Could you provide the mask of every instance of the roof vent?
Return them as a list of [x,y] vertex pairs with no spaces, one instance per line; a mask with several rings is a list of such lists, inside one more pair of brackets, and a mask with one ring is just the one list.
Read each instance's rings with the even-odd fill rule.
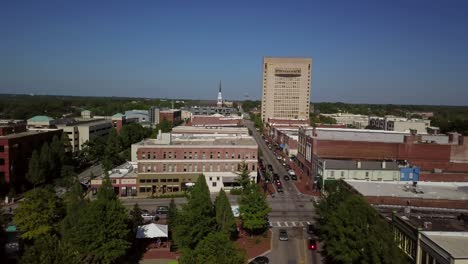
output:
[[432,222],[424,222],[424,229],[426,229],[431,230],[432,228]]

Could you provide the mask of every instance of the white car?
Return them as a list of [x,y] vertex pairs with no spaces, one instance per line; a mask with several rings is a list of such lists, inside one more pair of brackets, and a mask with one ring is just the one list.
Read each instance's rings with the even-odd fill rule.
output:
[[142,217],[145,221],[152,220],[154,219],[154,216],[150,214],[146,213],[144,213],[141,215]]
[[288,173],[290,176],[295,175],[296,175],[294,171],[294,169],[293,171],[292,169],[288,171]]

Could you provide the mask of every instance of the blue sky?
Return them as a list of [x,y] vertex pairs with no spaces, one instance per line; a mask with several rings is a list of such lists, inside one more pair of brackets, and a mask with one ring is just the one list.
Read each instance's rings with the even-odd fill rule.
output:
[[23,93],[48,94],[216,99],[218,83],[222,79],[224,97],[228,99],[243,99],[246,93],[252,98],[259,98],[261,93],[261,65],[263,56],[303,56],[313,58],[311,100],[363,103],[434,104],[468,105],[468,1],[460,0],[409,0],[379,1],[375,0],[279,1],[162,1],[35,1],[11,0],[0,2],[0,93]]

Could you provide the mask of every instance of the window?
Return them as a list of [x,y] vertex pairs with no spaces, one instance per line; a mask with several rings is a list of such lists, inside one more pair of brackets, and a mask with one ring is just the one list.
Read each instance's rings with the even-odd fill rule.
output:
[[369,176],[369,172],[365,172],[365,177],[368,178]]
[[146,179],[140,179],[139,182],[142,183],[146,183]]
[[217,181],[221,180],[220,179],[220,177],[217,177]]
[[166,152],[163,152],[163,159],[166,159]]
[[195,152],[194,155],[194,159],[198,159],[198,152]]
[[209,181],[212,181],[212,177],[209,177]]
[[187,170],[187,165],[184,164],[183,167],[183,171],[186,172]]
[[[153,183],[157,183],[158,181],[158,179],[153,179],[151,180]],[[148,182],[150,181],[149,179]]]
[[213,152],[210,152],[210,159],[213,159]]
[[192,164],[189,164],[189,172],[192,172]]
[[241,155],[239,153],[238,155],[238,159],[241,159]]
[[203,152],[202,159],[206,159],[206,155],[205,152]]
[[231,166],[231,171],[234,172],[235,170],[235,166],[233,163]]
[[145,172],[146,170],[146,166],[144,165],[142,165],[142,172]]
[[330,171],[330,177],[334,177],[335,172],[334,171]]
[[232,160],[233,159],[235,158],[235,154],[233,152],[231,155]]
[[220,159],[220,152],[217,153],[217,158]]
[[189,152],[189,159],[192,159],[192,152]]
[[206,167],[204,163],[202,166],[202,171],[205,172],[206,171]]
[[341,171],[341,177],[344,177],[344,171]]
[[216,187],[217,186],[217,182],[212,182],[212,187]]
[[227,160],[228,156],[228,152],[225,152],[225,157]]
[[252,167],[252,171],[255,171],[255,165],[253,163]]
[[147,167],[147,172],[151,172],[151,166],[149,164]]
[[163,172],[166,172],[166,164],[163,164]]
[[172,172],[172,166],[170,163],[168,166],[168,172]]
[[166,179],[160,179],[160,182],[166,182]]
[[174,152],[174,159],[177,159],[177,154],[178,153]]
[[172,182],[179,182],[179,179],[177,178],[172,180],[174,181]]
[[174,164],[173,167],[173,171],[176,172],[177,172],[177,164]]
[[184,159],[187,159],[187,154],[188,153],[184,152]]
[[213,170],[213,166],[214,165],[210,164],[210,170],[208,171],[212,172]]

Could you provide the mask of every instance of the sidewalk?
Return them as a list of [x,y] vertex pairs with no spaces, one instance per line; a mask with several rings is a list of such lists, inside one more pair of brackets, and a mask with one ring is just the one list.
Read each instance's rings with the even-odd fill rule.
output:
[[290,164],[291,169],[293,169],[298,177],[298,180],[294,182],[295,185],[299,192],[300,192],[306,195],[319,196],[320,196],[320,192],[314,192],[313,189],[313,180],[311,176],[307,176],[305,172],[301,169],[299,167],[295,162],[291,161],[289,161],[289,166]]

